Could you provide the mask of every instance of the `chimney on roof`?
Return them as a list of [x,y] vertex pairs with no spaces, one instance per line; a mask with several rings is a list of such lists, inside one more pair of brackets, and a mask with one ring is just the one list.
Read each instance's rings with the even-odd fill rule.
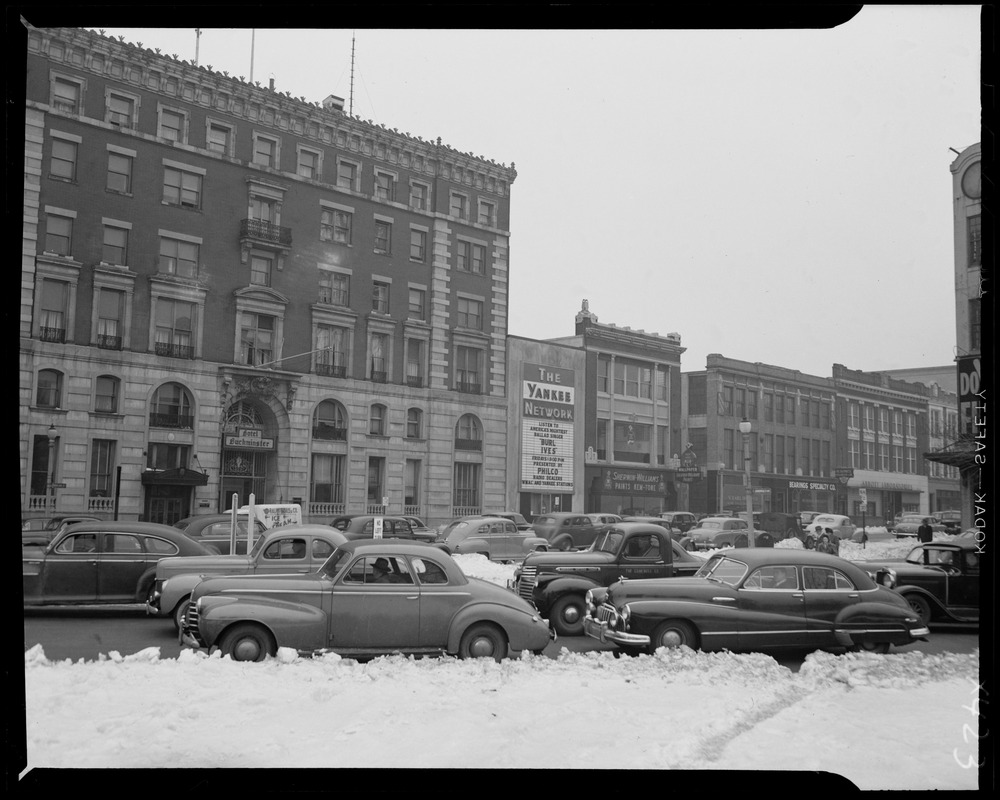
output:
[[322,102],[323,108],[329,110],[343,112],[345,99],[331,94],[326,97]]

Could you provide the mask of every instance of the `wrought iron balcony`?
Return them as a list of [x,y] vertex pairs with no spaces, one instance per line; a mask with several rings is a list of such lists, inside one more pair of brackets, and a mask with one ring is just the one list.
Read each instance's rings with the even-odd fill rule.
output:
[[249,239],[260,242],[287,247],[292,246],[292,232],[291,228],[274,224],[265,220],[251,219],[243,219],[241,223],[240,235],[241,239]]
[[371,381],[381,383],[387,383],[387,372],[383,370],[373,370],[371,374]]
[[193,359],[194,355],[194,348],[189,345],[184,345],[161,342],[156,342],[154,345],[154,354],[161,356],[166,356],[187,359]]
[[455,438],[455,450],[474,451],[482,451],[482,439],[473,439]]
[[159,413],[151,412],[149,416],[150,426],[160,428],[168,428],[189,429],[193,428],[193,416],[184,414],[174,413]]
[[346,378],[346,366],[323,363],[316,363],[316,374],[322,376],[329,377],[342,378]]
[[313,438],[327,440],[347,441],[347,428],[334,426],[322,422],[313,426],[312,432]]
[[65,343],[65,337],[66,331],[62,328],[56,328],[43,326],[39,328],[39,339],[46,342]]
[[122,337],[103,334],[98,334],[96,344],[100,349],[121,350],[122,348]]
[[457,392],[476,394],[481,394],[481,383],[474,383],[462,381],[457,381],[455,387]]

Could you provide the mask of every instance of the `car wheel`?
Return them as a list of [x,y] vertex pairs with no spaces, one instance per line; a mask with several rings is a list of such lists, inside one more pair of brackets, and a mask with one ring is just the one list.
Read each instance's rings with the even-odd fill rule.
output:
[[912,594],[907,594],[906,599],[911,609],[920,619],[924,625],[928,625],[931,618],[931,607],[927,600],[918,595]]
[[864,642],[854,646],[853,650],[861,652],[870,652],[880,654],[885,654],[889,652],[890,644],[887,642]]
[[240,623],[227,630],[220,641],[219,647],[223,656],[227,655],[235,661],[243,661],[258,662],[263,661],[266,656],[275,656],[277,649],[276,644],[272,635],[265,629],[258,625],[250,623]]
[[478,658],[490,658],[499,662],[507,655],[508,645],[506,636],[497,626],[487,623],[473,624],[463,635],[459,647],[459,657],[463,659]]
[[572,540],[567,537],[557,541],[555,545],[557,550],[564,551],[568,551],[572,549]]
[[804,547],[811,550],[815,548],[816,540],[814,536],[810,535],[805,537],[804,543]]
[[787,539],[797,537],[800,535],[800,532],[793,528],[790,528],[785,531],[784,537]]
[[763,534],[757,538],[756,545],[759,547],[773,548],[775,543],[773,538],[767,534]]
[[559,636],[581,636],[583,632],[583,621],[585,614],[585,603],[582,595],[570,594],[559,598],[552,606],[550,613],[551,622]]
[[693,627],[687,622],[680,620],[667,620],[659,625],[655,630],[650,642],[650,652],[654,653],[658,647],[674,648],[685,646],[693,649],[697,649],[697,638]]
[[191,596],[190,593],[181,599],[175,607],[173,613],[173,619],[175,627],[178,631],[181,629],[183,622]]

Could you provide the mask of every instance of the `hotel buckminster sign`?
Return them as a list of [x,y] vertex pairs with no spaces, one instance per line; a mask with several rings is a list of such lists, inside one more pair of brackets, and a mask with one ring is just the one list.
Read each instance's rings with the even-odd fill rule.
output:
[[522,371],[521,458],[521,483],[523,489],[541,488],[573,491],[573,456],[575,405],[575,370],[525,364]]

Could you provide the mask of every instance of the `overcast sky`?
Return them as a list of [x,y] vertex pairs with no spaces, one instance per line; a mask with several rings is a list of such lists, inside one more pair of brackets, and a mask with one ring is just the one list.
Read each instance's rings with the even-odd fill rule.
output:
[[336,93],[357,116],[517,167],[518,176],[511,188],[510,334],[537,339],[570,336],[583,299],[601,322],[681,337],[683,371],[703,369],[709,352],[829,377],[833,362],[867,371],[953,364],[955,339],[953,231],[949,166],[955,153],[980,140],[980,7],[950,6],[866,6],[848,23],[829,30],[642,30],[268,29],[174,29],[105,28],[105,32],[193,61],[241,75],[314,102]]

